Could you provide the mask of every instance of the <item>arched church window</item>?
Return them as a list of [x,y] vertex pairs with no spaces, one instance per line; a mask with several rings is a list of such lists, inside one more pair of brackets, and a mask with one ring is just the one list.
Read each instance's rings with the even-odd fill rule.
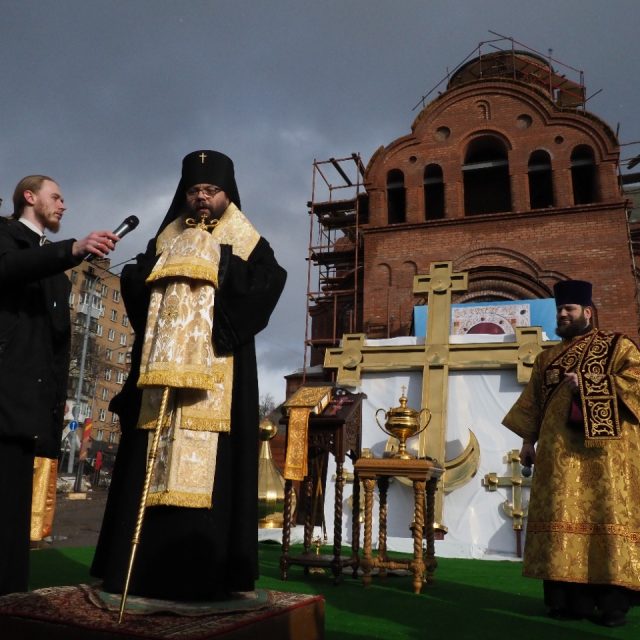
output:
[[511,192],[507,149],[505,145],[498,137],[486,135],[474,139],[467,148],[463,169],[465,215],[473,215],[511,211]]
[[406,195],[404,181],[404,176],[403,172],[397,169],[393,169],[388,172],[387,177],[387,198],[388,220],[389,224],[403,223],[406,219]]
[[430,164],[425,167],[424,174],[424,190],[425,212],[425,220],[432,220],[441,219],[445,217],[445,197],[444,199],[445,188],[443,178],[442,168],[436,164]]
[[592,148],[587,145],[579,145],[573,149],[571,156],[571,172],[574,203],[575,205],[592,203],[597,201],[596,169],[595,160],[595,156]]
[[536,150],[530,155],[528,166],[529,196],[531,210],[554,206],[554,200],[551,158],[549,153],[543,150]]

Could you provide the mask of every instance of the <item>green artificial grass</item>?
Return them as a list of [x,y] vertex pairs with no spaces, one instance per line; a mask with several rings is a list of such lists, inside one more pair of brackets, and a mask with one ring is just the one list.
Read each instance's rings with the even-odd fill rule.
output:
[[[640,606],[629,612],[627,626],[608,630],[588,621],[556,621],[546,617],[542,599],[541,582],[521,577],[520,562],[452,559],[439,558],[434,585],[424,587],[420,595],[413,594],[411,576],[389,576],[383,579],[374,577],[372,585],[365,589],[359,579],[353,579],[349,569],[339,585],[334,585],[331,573],[305,575],[303,568],[295,565],[290,567],[288,581],[280,580],[279,560],[282,548],[279,544],[266,542],[259,545],[261,577],[257,586],[274,590],[323,595],[326,603],[325,614],[326,640],[380,639],[385,640],[463,639],[486,640],[591,640],[597,638],[616,638],[630,640],[640,639]],[[93,582],[88,572],[93,555],[93,548],[66,548],[32,551],[31,588]],[[298,553],[301,549],[294,547],[291,554]],[[328,547],[323,553],[332,553]]]

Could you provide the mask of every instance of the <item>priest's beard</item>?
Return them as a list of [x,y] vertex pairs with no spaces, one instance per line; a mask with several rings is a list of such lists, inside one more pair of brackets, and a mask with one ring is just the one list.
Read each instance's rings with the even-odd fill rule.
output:
[[585,316],[583,308],[581,315],[577,318],[565,324],[558,323],[556,330],[556,333],[562,338],[572,338],[582,334],[589,328],[589,321]]
[[221,192],[211,199],[198,198],[197,202],[191,203],[187,202],[187,210],[198,219],[201,217],[202,213],[207,212],[207,219],[209,222],[220,219],[223,214],[226,210],[229,204],[229,200],[225,196],[224,192]]

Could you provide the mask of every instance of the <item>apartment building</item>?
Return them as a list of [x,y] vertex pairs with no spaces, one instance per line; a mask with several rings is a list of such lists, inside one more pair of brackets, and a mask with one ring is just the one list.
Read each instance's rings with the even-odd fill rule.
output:
[[109,401],[121,388],[128,375],[133,335],[121,296],[119,275],[111,271],[109,259],[97,259],[90,262],[84,261],[68,273],[73,286],[69,299],[72,332],[67,421],[74,418],[82,424],[86,418],[92,418],[92,452],[102,449],[115,451],[120,437],[120,427],[117,415],[109,411]]

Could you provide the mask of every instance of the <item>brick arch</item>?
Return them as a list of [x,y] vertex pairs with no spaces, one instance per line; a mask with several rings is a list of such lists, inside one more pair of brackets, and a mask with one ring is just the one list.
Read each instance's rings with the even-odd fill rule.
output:
[[568,279],[569,276],[561,272],[543,269],[537,262],[528,256],[513,250],[501,247],[487,247],[487,248],[469,251],[458,258],[454,264],[454,271],[468,271],[469,285],[468,290],[457,297],[456,302],[463,302],[490,298],[495,299],[513,300],[531,298],[544,298],[553,297],[553,285],[560,280]]
[[504,133],[496,128],[490,128],[484,127],[482,128],[478,128],[468,132],[465,136],[461,138],[460,147],[463,161],[468,151],[469,146],[477,139],[485,137],[494,137],[504,144],[507,152],[512,151],[513,145],[509,137]]
[[380,288],[390,287],[393,283],[392,278],[392,271],[391,267],[388,263],[380,262],[375,267],[375,276],[374,280]]
[[504,134],[494,130],[476,130],[463,140],[461,147],[463,197],[464,215],[469,216],[511,211],[513,207],[511,177],[509,169],[511,142]]
[[463,271],[468,270],[474,267],[492,263],[504,266],[512,266],[517,269],[536,277],[544,276],[548,275],[548,272],[544,272],[537,262],[525,254],[508,248],[497,246],[490,246],[479,249],[475,249],[467,252],[458,257],[454,262],[454,269],[457,271]]
[[464,302],[494,300],[511,300],[543,298],[553,297],[552,288],[528,274],[510,268],[499,266],[481,266],[472,268],[468,273],[468,289],[456,297],[455,302],[460,303]]
[[537,148],[529,154],[527,165],[527,179],[529,194],[529,200],[528,204],[531,209],[537,209],[551,207],[555,204],[552,155],[547,149]]
[[571,180],[574,205],[595,203],[600,200],[600,191],[597,179],[597,168],[594,149],[592,145],[582,143],[574,146],[571,150],[570,160],[571,170]]
[[[412,286],[414,277],[418,272],[418,266],[416,262],[412,260],[406,260],[402,262],[398,273],[402,274],[402,279],[404,280],[407,273],[409,276],[409,285]],[[403,283],[397,283],[400,284],[405,284]]]
[[484,120],[491,120],[491,105],[489,101],[485,99],[480,99],[475,102],[475,105]]

